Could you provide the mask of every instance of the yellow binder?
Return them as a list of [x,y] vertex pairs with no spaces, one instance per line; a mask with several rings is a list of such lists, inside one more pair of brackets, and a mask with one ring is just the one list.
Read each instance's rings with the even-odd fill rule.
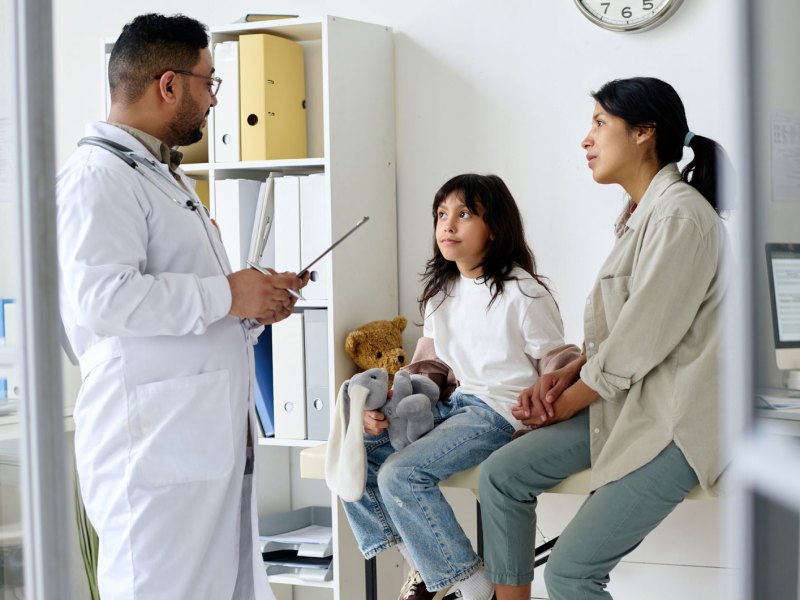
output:
[[240,91],[241,157],[242,161],[300,158],[307,158],[307,146],[303,47],[294,41],[268,34],[248,34],[239,37],[240,65]]

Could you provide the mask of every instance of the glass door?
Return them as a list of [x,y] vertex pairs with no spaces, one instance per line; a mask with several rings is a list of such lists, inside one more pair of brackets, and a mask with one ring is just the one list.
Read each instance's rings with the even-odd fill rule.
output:
[[745,168],[748,184],[745,198],[751,230],[750,241],[736,259],[742,268],[741,300],[744,307],[735,352],[742,355],[738,363],[750,380],[741,386],[741,423],[732,442],[733,455],[732,474],[735,485],[735,511],[730,522],[739,565],[735,600],[795,600],[800,597],[800,388],[800,326],[795,325],[800,313],[800,130],[800,76],[796,60],[800,47],[795,25],[800,17],[800,5],[796,0],[746,1],[747,32],[741,37],[748,53],[746,62],[748,88],[744,93],[749,100],[748,139],[743,147],[749,148],[750,159]]
[[50,0],[0,0],[0,217],[0,600],[21,599],[71,599],[70,558],[69,527],[72,520],[68,495],[59,337],[57,270],[55,228],[51,8]]

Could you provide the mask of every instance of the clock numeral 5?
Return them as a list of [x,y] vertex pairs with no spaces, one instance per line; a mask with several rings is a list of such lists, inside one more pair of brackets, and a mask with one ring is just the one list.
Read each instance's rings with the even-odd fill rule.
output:
[[650,0],[643,0],[642,4],[642,8],[645,10],[652,10],[654,7],[653,2]]

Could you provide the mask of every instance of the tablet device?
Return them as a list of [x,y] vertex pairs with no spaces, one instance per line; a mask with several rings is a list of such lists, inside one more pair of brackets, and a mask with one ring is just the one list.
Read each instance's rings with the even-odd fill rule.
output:
[[324,257],[362,225],[369,220],[369,216],[364,216],[349,230],[333,243],[318,256],[300,271],[297,276],[301,277],[315,264]]

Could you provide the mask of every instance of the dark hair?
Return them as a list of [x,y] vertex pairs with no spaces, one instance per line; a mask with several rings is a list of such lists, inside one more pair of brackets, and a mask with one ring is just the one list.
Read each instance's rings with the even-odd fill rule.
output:
[[[656,154],[661,166],[682,160],[685,139],[690,132],[683,103],[674,88],[664,81],[650,77],[636,77],[627,79],[619,79],[608,82],[591,95],[608,113],[625,121],[629,127],[650,127],[655,129]],[[719,169],[725,160],[724,152],[719,144],[710,138],[694,134],[687,144],[694,152],[693,160],[681,171],[682,179],[699,191],[717,212],[722,211],[721,200],[717,194]]]
[[[454,193],[460,195],[468,209],[482,218],[488,227],[492,238],[482,264],[482,279],[488,281],[493,292],[489,307],[502,292],[513,268],[519,266],[528,273],[549,292],[543,278],[536,273],[535,259],[526,241],[522,219],[517,205],[503,180],[495,175],[462,174],[451,178],[436,192],[433,202],[433,221],[435,233],[438,220],[438,209],[447,196]],[[440,291],[449,292],[451,285],[460,275],[456,262],[445,260],[439,249],[434,234],[432,258],[428,260],[422,279],[424,287],[420,300],[420,311],[423,315],[427,302]]]
[[207,27],[202,23],[180,14],[169,16],[151,13],[139,16],[125,25],[111,52],[108,70],[109,84],[113,100],[129,104],[138,101],[157,75],[169,69],[180,69],[189,70],[197,64],[200,50],[208,47]]

